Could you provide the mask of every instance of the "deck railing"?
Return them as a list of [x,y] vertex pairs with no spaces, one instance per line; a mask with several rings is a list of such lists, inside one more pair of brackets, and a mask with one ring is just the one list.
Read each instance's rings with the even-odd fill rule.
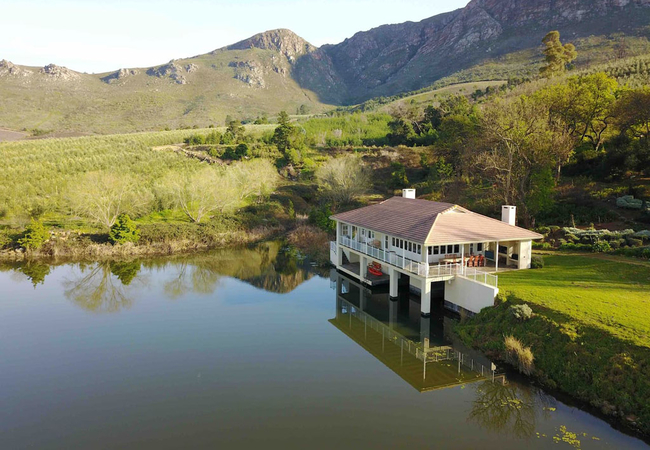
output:
[[[379,261],[387,263],[417,275],[430,278],[441,278],[459,275],[478,282],[486,284],[491,286],[498,287],[498,277],[494,275],[477,271],[476,268],[468,268],[463,263],[430,265],[412,260],[399,255],[396,252],[383,250],[363,242],[356,241],[345,236],[339,236],[339,244],[370,256]],[[331,242],[331,251],[333,246],[336,247],[336,242]]]
[[475,269],[467,268],[465,272],[464,277],[474,281],[498,288],[498,276],[484,272],[480,272]]

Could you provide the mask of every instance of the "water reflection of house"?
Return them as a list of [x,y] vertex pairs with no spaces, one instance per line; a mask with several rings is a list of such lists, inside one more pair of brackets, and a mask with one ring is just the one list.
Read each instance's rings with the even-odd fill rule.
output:
[[349,278],[333,270],[331,275],[332,287],[336,289],[336,316],[329,321],[338,329],[349,337],[420,392],[429,391],[487,379],[492,379],[496,376],[491,362],[482,356],[453,341],[450,337],[449,330],[450,321],[442,313],[427,317],[421,316],[419,302],[405,290],[399,298],[391,299],[387,289],[369,289]]
[[497,272],[504,270],[528,269],[531,264],[532,241],[543,236],[515,225],[516,207],[504,205],[501,221],[477,214],[457,205],[415,199],[415,190],[404,190],[403,197],[395,197],[374,205],[338,214],[331,218],[337,222],[337,240],[330,245],[331,262],[339,270],[370,286],[389,283],[391,296],[397,297],[400,281],[406,279],[411,290],[420,293],[421,314],[428,315],[431,311],[432,293],[438,292],[448,308],[476,313],[486,306],[491,306],[498,291]]

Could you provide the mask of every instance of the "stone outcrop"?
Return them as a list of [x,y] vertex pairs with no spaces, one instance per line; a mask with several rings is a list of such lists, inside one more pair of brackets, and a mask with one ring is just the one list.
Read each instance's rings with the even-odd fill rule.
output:
[[249,85],[249,86],[262,88],[266,87],[266,82],[264,78],[264,67],[260,64],[251,60],[246,61],[233,61],[228,64],[231,67],[235,69],[234,79],[235,78]]
[[53,64],[49,64],[40,69],[39,73],[46,75],[49,79],[53,79],[67,81],[73,80],[79,78],[80,74],[65,67]]
[[3,59],[4,60],[0,60],[0,77],[5,76],[9,76],[22,77],[31,75],[33,73],[29,70],[25,69],[15,65],[11,62]]
[[194,72],[198,70],[198,66],[192,63],[184,66],[179,65],[173,60],[167,64],[160,66],[151,68],[146,71],[148,75],[160,78],[168,78],[181,85],[187,84],[187,79],[184,74]]
[[110,74],[100,79],[106,83],[113,83],[127,78],[138,74],[138,71],[134,69],[126,69],[122,68],[117,71]]

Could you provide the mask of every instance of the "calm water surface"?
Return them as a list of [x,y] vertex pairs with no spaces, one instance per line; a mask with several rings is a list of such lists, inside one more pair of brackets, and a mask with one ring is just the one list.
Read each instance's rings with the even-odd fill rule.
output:
[[252,249],[222,251],[190,257],[128,263],[0,266],[0,449],[39,448],[379,448],[519,449],[524,448],[646,448],[644,443],[615,430],[596,417],[565,404],[523,382],[486,379],[451,360],[426,365],[398,345],[398,338],[412,340],[415,347],[427,339],[431,346],[449,345],[448,320],[437,314],[428,322],[420,321],[419,306],[407,297],[393,304],[384,293],[371,294],[345,279],[316,271],[292,251],[274,242]]

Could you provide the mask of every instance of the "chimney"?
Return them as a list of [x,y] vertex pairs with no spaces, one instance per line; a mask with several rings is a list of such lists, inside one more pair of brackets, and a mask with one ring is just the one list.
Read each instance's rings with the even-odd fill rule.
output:
[[503,206],[502,207],[502,221],[509,224],[510,225],[515,226],[516,220],[516,206],[513,206],[505,205]]
[[404,189],[403,188],[402,193],[403,198],[414,199],[416,199],[416,190],[414,189]]

